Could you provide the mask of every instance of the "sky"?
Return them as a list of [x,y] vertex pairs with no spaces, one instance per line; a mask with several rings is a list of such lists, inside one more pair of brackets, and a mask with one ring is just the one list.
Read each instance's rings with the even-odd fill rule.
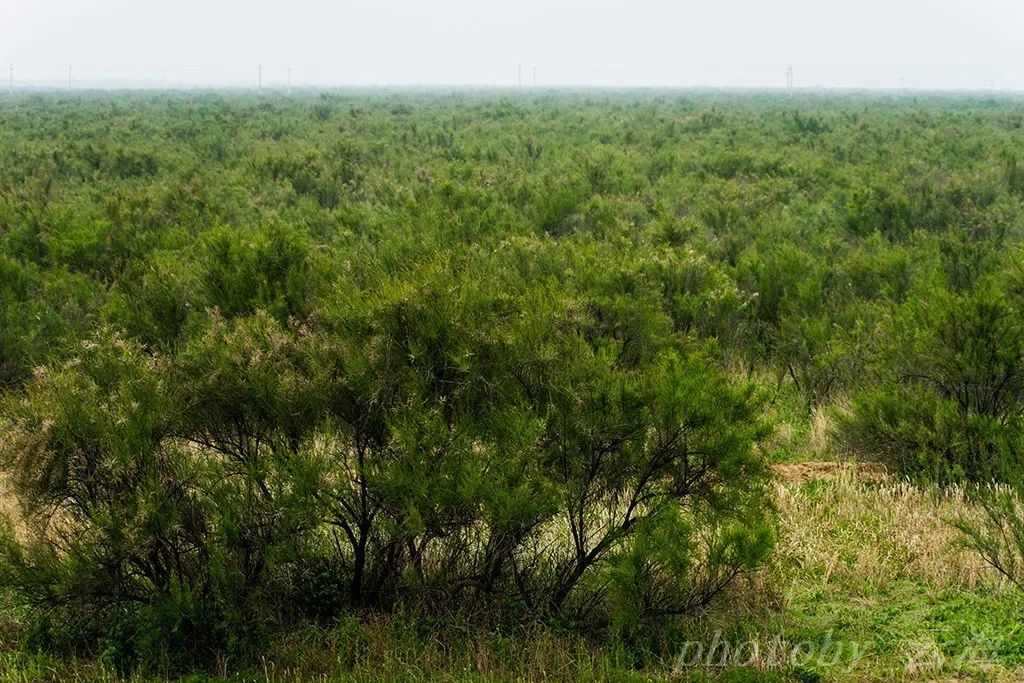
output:
[[783,87],[791,65],[795,87],[1024,90],[1024,2],[1020,0],[686,0],[656,2],[651,0],[521,0],[501,3],[484,0],[338,0],[334,2],[239,0],[0,0],[0,65],[11,64],[16,86],[67,87],[70,65],[72,87],[257,87],[261,67],[263,87],[296,86],[395,85],[461,85],[538,86],[640,86]]

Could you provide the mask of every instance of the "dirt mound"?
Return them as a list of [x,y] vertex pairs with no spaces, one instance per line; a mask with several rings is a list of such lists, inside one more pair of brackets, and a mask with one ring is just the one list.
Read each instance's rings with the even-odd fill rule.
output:
[[773,469],[778,477],[787,483],[801,483],[815,479],[830,479],[834,478],[844,471],[853,470],[858,478],[874,481],[884,478],[887,473],[886,467],[880,463],[865,462],[819,461],[817,462],[779,463],[773,465]]

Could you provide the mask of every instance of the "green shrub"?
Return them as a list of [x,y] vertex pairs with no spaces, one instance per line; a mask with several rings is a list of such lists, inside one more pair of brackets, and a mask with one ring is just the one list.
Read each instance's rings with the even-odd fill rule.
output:
[[1021,469],[1024,443],[1024,325],[1014,301],[991,289],[981,289],[968,295],[936,295],[931,301],[911,307],[894,344],[882,363],[880,385],[858,395],[844,427],[847,443],[856,453],[884,460],[901,474],[943,481],[969,480],[974,482],[1011,481]]
[[[390,610],[403,605],[444,613],[454,604],[473,605],[483,619],[645,627],[704,606],[735,578],[763,562],[772,548],[771,509],[766,503],[767,470],[754,445],[766,434],[750,387],[733,385],[702,350],[653,346],[622,362],[623,338],[595,330],[595,311],[510,278],[498,289],[477,271],[458,272],[442,261],[381,282],[359,297],[335,296],[316,325],[284,325],[265,312],[227,318],[212,314],[167,355],[151,357],[136,343],[107,332],[88,341],[74,360],[39,375],[5,404],[12,436],[3,443],[5,461],[28,513],[28,539],[8,534],[1,577],[27,609],[39,642],[58,648],[100,650],[117,666],[177,671],[255,652],[264,638],[303,618],[333,619],[353,610]],[[646,325],[669,325],[643,318],[630,322],[642,341]],[[309,589],[325,600],[309,605]]]

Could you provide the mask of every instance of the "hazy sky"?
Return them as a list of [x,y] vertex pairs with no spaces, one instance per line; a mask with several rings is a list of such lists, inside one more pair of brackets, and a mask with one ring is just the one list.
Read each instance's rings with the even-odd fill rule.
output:
[[978,88],[991,79],[999,89],[1024,89],[1024,2],[1020,0],[713,0],[665,2],[646,0],[520,0],[516,2],[395,0],[340,0],[335,2],[236,0],[0,0],[0,63],[12,63],[17,84],[66,84],[68,64],[76,87],[109,84],[187,85],[256,85],[258,63],[263,65],[264,85],[284,84],[289,66],[294,84],[479,84],[516,85],[520,63],[524,85],[531,85],[535,65],[538,84],[783,86],[786,66],[794,66],[796,86],[954,88]]

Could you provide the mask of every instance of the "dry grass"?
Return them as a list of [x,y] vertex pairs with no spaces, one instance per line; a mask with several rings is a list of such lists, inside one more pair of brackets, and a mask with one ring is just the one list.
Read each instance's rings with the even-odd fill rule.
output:
[[795,410],[780,398],[778,403],[769,405],[769,417],[774,426],[772,434],[763,445],[767,452],[793,460],[834,461],[840,448],[837,442],[836,416],[847,409],[848,400],[838,399],[828,405],[820,405],[813,408],[807,417],[802,406]]
[[949,522],[958,515],[973,508],[961,488],[922,488],[903,481],[881,476],[878,467],[851,464],[834,464],[828,473],[828,483],[803,487],[785,482],[777,484],[777,496],[783,528],[782,554],[804,569],[819,568],[821,587],[835,582],[853,580],[880,588],[897,579],[913,578],[937,587],[972,589],[982,584],[994,588],[1002,583],[999,577],[976,553],[961,547],[959,533]]
[[[886,475],[877,468],[849,463],[803,463],[781,466],[791,481],[781,480],[775,485],[782,529],[777,563],[764,580],[778,584],[785,596],[774,618],[752,626],[757,634],[784,633],[791,640],[820,638],[824,632],[834,639],[861,644],[869,654],[842,668],[822,671],[827,681],[1024,681],[1024,672],[1021,668],[1020,599],[1014,590],[974,552],[964,547],[959,531],[949,523],[955,518],[981,512],[962,489],[915,485]],[[972,641],[976,637],[980,648],[992,647],[975,659]]]
[[807,438],[807,448],[817,457],[825,457],[834,452],[835,422],[834,415],[835,405],[845,406],[848,402],[844,399],[828,406],[820,405],[815,407],[812,411],[809,422],[809,428]]

